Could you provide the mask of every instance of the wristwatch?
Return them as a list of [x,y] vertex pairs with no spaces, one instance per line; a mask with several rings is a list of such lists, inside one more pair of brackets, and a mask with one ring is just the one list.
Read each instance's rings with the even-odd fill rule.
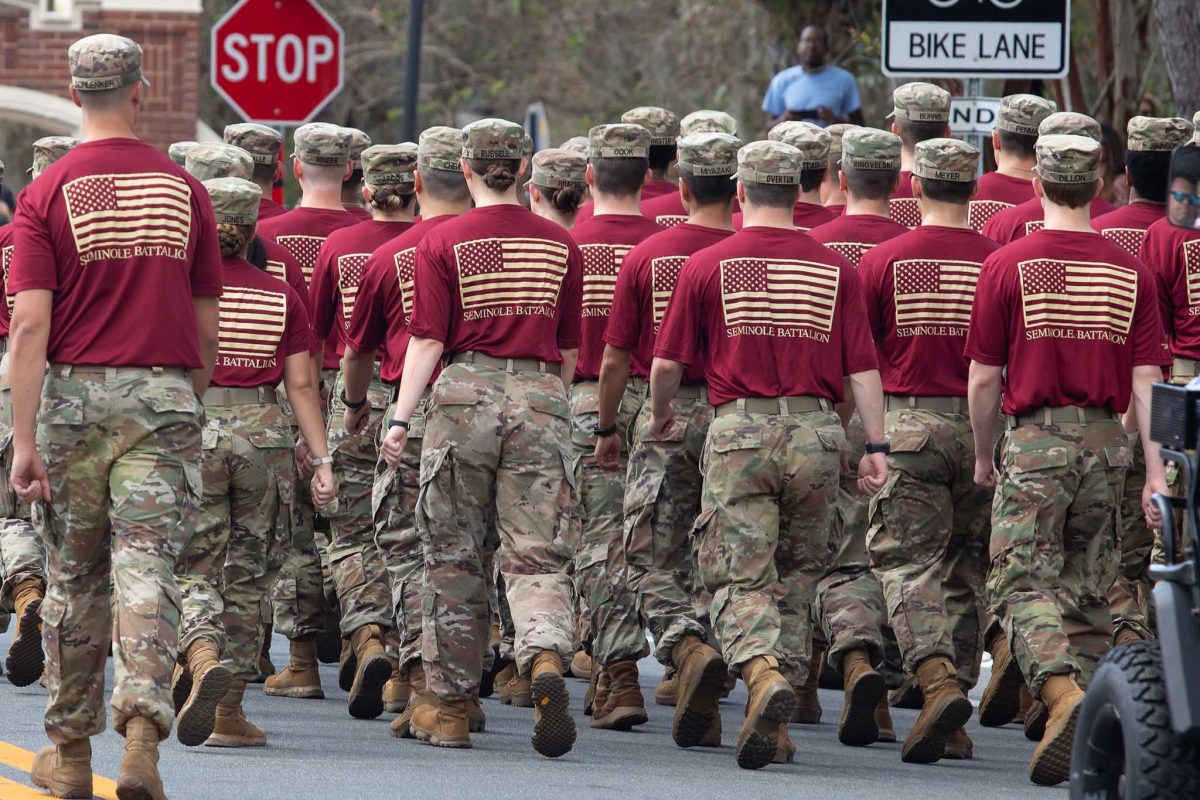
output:
[[388,424],[389,429],[395,427],[400,427],[406,430],[410,430],[410,422],[405,420],[398,420],[392,419]]
[[364,397],[361,401],[354,403],[350,402],[347,398],[344,387],[343,387],[340,393],[340,399],[345,406],[354,411],[357,411],[363,408],[368,402],[368,398]]
[[881,443],[867,443],[865,446],[865,452],[869,454],[890,454],[890,442],[885,441]]
[[314,458],[310,458],[309,463],[313,468],[326,464],[331,464],[333,460],[332,456],[324,456],[326,457]]
[[617,427],[615,424],[607,428],[600,428],[598,425],[593,427],[593,434],[596,436],[601,438],[613,435],[617,433]]

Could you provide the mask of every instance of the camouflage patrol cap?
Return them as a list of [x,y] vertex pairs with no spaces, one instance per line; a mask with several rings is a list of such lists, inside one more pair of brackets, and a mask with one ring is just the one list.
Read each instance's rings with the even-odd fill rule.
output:
[[320,122],[306,124],[296,129],[294,136],[294,156],[304,163],[319,166],[344,166],[349,160],[352,135],[349,130],[340,126]]
[[168,148],[168,155],[174,162],[180,166],[184,166],[187,152],[199,145],[199,142],[188,140],[172,143]]
[[185,170],[199,180],[204,181],[213,179],[230,177],[248,180],[253,176],[254,163],[251,155],[239,147],[222,143],[199,144],[187,151],[185,161]]
[[1098,142],[1102,141],[1102,132],[1100,124],[1094,119],[1089,116],[1075,112],[1066,111],[1053,113],[1044,119],[1039,127],[1039,136],[1052,135],[1061,135],[1086,136]]
[[1181,145],[1185,144],[1192,138],[1194,131],[1193,124],[1182,118],[1158,118],[1143,116],[1136,116],[1129,121],[1127,128],[1128,151],[1170,151]]
[[1037,161],[1035,172],[1043,182],[1063,184],[1081,184],[1096,181],[1101,153],[1101,144],[1088,136],[1057,134],[1042,134],[1035,145]]
[[462,130],[462,158],[491,160],[518,159],[522,158],[525,135],[524,127],[506,119],[488,118],[467,124]]
[[548,188],[573,188],[582,190],[586,187],[584,175],[587,165],[586,158],[577,152],[561,148],[551,148],[537,152],[532,158],[532,183],[538,186]]
[[735,177],[743,182],[779,185],[794,185],[799,184],[805,156],[800,150],[786,143],[768,140],[761,140],[744,145],[738,152],[738,169]]
[[77,138],[62,136],[51,136],[38,139],[33,144],[33,163],[29,170],[34,176],[39,175],[81,142]]
[[809,122],[797,121],[784,121],[775,126],[768,134],[768,140],[785,142],[799,149],[804,155],[804,170],[825,169],[828,165],[828,156],[830,151],[832,138],[826,130]]
[[686,115],[679,123],[679,138],[681,139],[696,133],[717,132],[736,136],[738,124],[736,119],[723,111],[709,110],[697,110]]
[[112,34],[101,33],[82,38],[69,46],[68,57],[73,86],[79,91],[100,91],[116,89],[139,82],[149,86],[149,81],[142,73],[142,48],[138,43],[128,38]]
[[586,158],[588,151],[588,138],[585,136],[574,136],[561,144],[559,149],[563,149],[578,153]]
[[375,186],[395,184],[410,184],[414,182],[418,158],[418,145],[410,142],[409,143],[372,145],[361,152],[361,161],[364,183],[369,186]]
[[261,189],[254,183],[237,177],[224,177],[207,180],[202,183],[210,196],[215,217],[217,222],[238,225],[254,225],[257,220],[261,195]]
[[589,142],[588,158],[648,158],[652,137],[649,130],[638,124],[626,123],[618,124],[599,125],[590,129],[588,136]]
[[1000,102],[997,126],[1000,130],[1027,136],[1038,136],[1040,124],[1049,116],[1054,113],[1054,107],[1049,101],[1039,96],[1028,94],[1014,94],[1003,97]]
[[975,181],[981,152],[975,147],[961,140],[950,138],[935,138],[918,143],[915,148],[915,158],[912,174],[925,179],[969,183]]
[[522,157],[529,160],[533,154],[533,147],[534,143],[532,137],[526,132],[523,139],[522,146]]
[[946,90],[931,83],[919,82],[910,82],[899,87],[893,91],[893,115],[896,119],[920,122],[948,122],[950,118],[951,96]]
[[278,153],[283,143],[283,135],[273,128],[255,123],[241,123],[226,126],[223,133],[225,143],[240,147],[249,153],[256,164],[274,165],[278,158]]
[[679,158],[678,163],[680,170],[696,177],[720,176],[735,175],[738,170],[738,155],[745,142],[728,133],[710,131],[690,134],[682,138],[678,143]]
[[347,126],[346,129],[350,135],[349,158],[354,169],[361,169],[361,155],[364,150],[372,145],[372,141],[368,135],[361,130]]
[[900,165],[901,140],[899,136],[879,129],[861,127],[846,131],[842,138],[842,168],[866,170],[889,170],[898,169]]
[[446,126],[434,126],[422,132],[418,139],[418,166],[447,171],[461,172],[460,160],[463,156],[463,130]]
[[650,145],[675,145],[680,129],[678,118],[674,113],[664,108],[651,106],[640,106],[625,112],[620,119],[622,123],[638,125],[650,132]]
[[842,142],[844,134],[848,131],[862,126],[860,126],[850,123],[838,123],[827,126],[824,130],[829,133],[831,138],[830,156],[840,156],[842,152]]

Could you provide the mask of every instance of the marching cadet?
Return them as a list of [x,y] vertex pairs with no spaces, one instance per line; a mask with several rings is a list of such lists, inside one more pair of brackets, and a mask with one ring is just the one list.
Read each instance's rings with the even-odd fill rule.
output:
[[612,437],[623,443],[645,397],[645,379],[635,377],[623,385],[613,384],[607,388],[620,399],[617,417],[607,429],[597,426],[600,397],[598,381],[604,347],[603,338],[624,256],[635,244],[664,229],[640,214],[639,203],[653,140],[649,131],[639,125],[625,123],[593,127],[589,133],[590,147],[586,177],[593,199],[593,215],[573,228],[570,234],[583,256],[581,341],[574,382],[570,388],[576,512],[581,526],[579,548],[575,563],[575,584],[589,614],[590,634],[581,640],[608,680],[602,685],[597,675],[591,727],[625,730],[648,721],[638,680],[637,661],[646,647],[633,596],[626,587],[619,561],[622,551],[626,453],[621,453],[617,465],[604,468],[593,455],[597,438]]
[[[694,133],[713,132],[720,132],[736,136],[738,125],[737,120],[725,112],[710,110],[698,110],[687,114],[680,122],[677,142]],[[642,214],[663,227],[670,227],[687,221],[689,214],[683,204],[679,190],[645,200],[641,206]]]
[[[676,157],[675,145],[679,134],[679,121],[674,113],[666,109],[653,106],[640,106],[622,114],[621,123],[641,126],[651,133],[651,143],[647,158],[649,165],[649,174],[642,187],[640,199],[646,201],[676,192],[676,184],[668,178],[670,167]],[[575,223],[580,224],[588,220],[594,212],[592,202],[581,207]],[[591,148],[589,136],[589,153]]]
[[[690,534],[700,508],[701,485],[700,458],[713,413],[708,402],[703,363],[697,358],[687,367],[671,402],[675,422],[665,433],[653,434],[647,430],[650,408],[644,403],[634,424],[624,503],[624,550],[629,590],[636,596],[636,606],[655,639],[655,658],[678,674],[672,737],[680,747],[720,746],[721,722],[717,706],[726,678],[726,665],[709,643],[707,603],[698,602],[699,584]],[[736,189],[737,153],[743,142],[726,133],[707,132],[688,135],[679,140],[680,197],[690,212],[689,220],[645,239],[626,254],[615,288],[612,311],[603,337],[606,344],[599,377],[599,427],[614,428],[623,395],[611,387],[624,387],[631,377],[645,379],[649,374],[656,334],[683,264],[694,253],[732,236],[731,208]],[[605,469],[620,468],[622,441],[615,435],[596,438],[595,459]],[[632,615],[621,620],[627,629],[620,638],[630,640],[642,634],[642,620]]]
[[515,179],[522,170],[523,128],[506,120],[484,119],[463,128],[462,168],[476,208],[428,233],[417,247],[410,338],[395,413],[380,451],[393,469],[404,453],[413,414],[438,363],[445,364],[430,395],[425,426],[417,520],[424,546],[426,595],[423,617],[423,654],[428,690],[410,719],[413,735],[436,746],[469,747],[469,697],[478,689],[490,622],[484,552],[490,525],[499,534],[499,563],[515,625],[518,670],[530,674],[535,711],[532,744],[541,755],[557,758],[570,750],[576,738],[562,661],[572,653],[572,592],[566,572],[571,521],[570,412],[563,383],[571,380],[579,343],[582,255],[564,230],[520,207]]
[[[0,389],[0,433],[5,444],[0,454],[0,557],[0,603],[13,609],[17,622],[14,638],[5,659],[4,668],[9,681],[17,687],[30,685],[41,677],[44,666],[39,614],[45,591],[46,577],[46,558],[45,545],[31,521],[31,509],[18,498],[9,480],[9,473],[12,463],[12,412],[8,374],[8,337],[11,321],[11,297],[8,292],[7,283],[13,263],[15,225],[0,226],[0,278],[3,297],[0,303]],[[77,138],[55,136],[41,138],[33,143],[32,179],[36,180],[44,171],[78,144]],[[3,166],[0,164],[0,182],[3,178]]]
[[286,213],[287,209],[274,201],[271,195],[274,185],[283,179],[283,168],[279,153],[283,145],[283,138],[280,132],[267,126],[254,123],[240,123],[226,126],[223,132],[224,143],[240,147],[250,154],[254,163],[252,180],[259,186],[262,193],[258,218],[259,222]]
[[951,133],[949,127],[951,100],[949,92],[931,83],[912,82],[899,87],[893,91],[893,115],[895,119],[890,130],[902,140],[900,181],[890,198],[889,209],[893,220],[909,229],[915,228],[919,224],[921,213],[912,193],[911,178],[917,144],[930,138],[949,137]]
[[[42,500],[49,565],[47,591],[41,610],[49,701],[44,720],[52,745],[39,752],[32,767],[32,781],[60,797],[90,795],[92,788],[90,737],[104,730],[103,677],[111,630],[115,678],[112,706],[114,728],[127,739],[116,788],[119,797],[161,800],[165,796],[157,767],[159,741],[170,734],[174,716],[168,685],[178,637],[180,598],[174,575],[175,561],[189,538],[200,497],[201,408],[197,397],[206,390],[216,354],[221,262],[213,211],[204,188],[168,158],[132,134],[143,99],[142,48],[134,41],[106,33],[77,40],[68,50],[72,99],[83,108],[83,140],[24,191],[15,229],[16,254],[7,286],[16,299],[10,333],[10,376],[14,419],[12,483],[23,501]],[[84,270],[104,269],[106,281],[82,280]]]
[[846,131],[856,128],[860,126],[848,123],[836,123],[825,128],[831,137],[828,166],[821,190],[822,204],[836,216],[840,216],[845,211],[846,203],[846,193],[839,185],[841,169],[842,145],[842,139]]
[[350,174],[342,181],[342,207],[360,222],[372,220],[372,216],[369,210],[362,205],[361,190],[363,179],[363,169],[361,159],[362,152],[372,145],[372,139],[364,132],[355,128],[347,127],[350,137],[349,157],[351,168]]
[[1026,94],[1013,94],[1001,99],[995,128],[992,134],[992,142],[997,164],[997,170],[985,174],[979,179],[977,193],[969,203],[969,220],[973,230],[982,231],[988,219],[1001,211],[1034,199],[1032,184],[1036,162],[1034,148],[1041,122],[1055,111],[1050,102],[1038,96]]
[[[975,482],[995,488],[987,592],[1008,645],[992,652],[1003,682],[1023,679],[1050,712],[1044,734],[1030,761],[1030,778],[1036,784],[1053,785],[1068,779],[1075,723],[1086,685],[1114,637],[1106,594],[1118,572],[1117,515],[1125,469],[1134,462],[1120,418],[1132,399],[1148,467],[1142,505],[1151,526],[1160,522],[1150,494],[1167,491],[1157,444],[1148,438],[1150,391],[1165,361],[1153,275],[1139,260],[1091,229],[1089,209],[1099,187],[1100,144],[1087,136],[1041,135],[1036,148],[1038,163],[1034,188],[1045,209],[1044,228],[988,256],[980,272],[965,351],[971,360],[968,393],[976,453]],[[1008,427],[993,465],[994,427],[1002,396]]]
[[[881,389],[860,286],[852,266],[792,227],[792,211],[805,156],[782,141],[749,143],[739,151],[738,198],[746,216],[743,231],[693,255],[683,267],[655,343],[648,435],[664,436],[675,424],[671,403],[687,365],[703,360],[710,403],[716,408],[703,455],[704,484],[701,513],[695,524],[698,562],[705,588],[712,592],[713,627],[726,664],[745,681],[749,691],[746,718],[736,742],[737,763],[754,770],[777,759],[789,762],[794,751],[785,731],[796,701],[791,683],[778,671],[782,660],[801,676],[806,674],[809,638],[807,609],[823,565],[835,507],[834,489],[846,438],[832,404],[841,401],[847,375],[867,433],[868,453],[860,462],[860,490],[869,495],[880,489],[886,476]],[[797,610],[793,632],[781,626],[779,605]]]
[[[768,140],[782,141],[800,149],[805,155],[805,164],[800,185],[800,194],[793,211],[793,220],[796,228],[806,232],[835,218],[836,214],[823,206],[820,197],[820,190],[825,178],[832,138],[826,130],[812,123],[796,121],[784,121],[775,126],[768,134]],[[742,212],[733,215],[734,229],[740,229],[742,222]]]
[[888,482],[871,503],[868,542],[872,568],[883,586],[890,623],[897,639],[907,673],[916,675],[924,694],[924,709],[902,747],[902,761],[913,763],[971,757],[972,745],[963,727],[973,709],[965,694],[978,680],[981,650],[980,609],[987,563],[988,520],[991,492],[973,483],[974,451],[966,401],[968,362],[962,355],[981,260],[998,247],[968,226],[968,203],[975,190],[980,151],[956,139],[939,138],[917,143],[913,172],[913,193],[923,209],[920,227],[869,250],[859,266],[871,329],[877,345],[886,402],[885,432],[891,445]]
[[550,220],[569,230],[574,226],[575,218],[584,198],[588,196],[588,188],[585,181],[587,157],[563,148],[551,148],[537,152],[532,159],[532,176],[527,189],[530,200],[530,209],[539,216]]
[[809,231],[813,239],[843,256],[855,267],[870,248],[905,232],[905,227],[893,221],[888,210],[888,200],[900,177],[901,139],[896,135],[872,128],[854,128],[843,133],[839,187],[846,196],[846,208],[840,216]]

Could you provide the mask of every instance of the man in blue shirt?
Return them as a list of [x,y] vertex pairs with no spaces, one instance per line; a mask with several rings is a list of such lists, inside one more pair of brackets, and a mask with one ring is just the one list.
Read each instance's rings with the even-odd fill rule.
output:
[[763,109],[768,114],[768,125],[772,126],[784,120],[808,120],[823,127],[836,123],[851,123],[860,125],[864,123],[858,89],[855,79],[849,72],[839,67],[826,64],[829,43],[827,34],[819,26],[811,25],[803,30],[797,45],[798,65],[784,70],[774,76],[764,98]]

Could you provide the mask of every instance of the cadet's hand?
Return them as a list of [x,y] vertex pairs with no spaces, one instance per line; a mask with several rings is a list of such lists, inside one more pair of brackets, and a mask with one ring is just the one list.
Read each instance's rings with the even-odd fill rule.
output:
[[597,438],[594,451],[594,457],[602,469],[615,471],[619,469],[621,446],[619,435],[613,435]]
[[311,457],[311,451],[302,435],[297,440],[295,450],[295,459],[298,473],[301,478],[307,478],[313,474],[313,469],[309,461]]
[[328,506],[334,498],[335,494],[334,481],[331,464],[323,464],[316,468],[311,483],[311,492],[314,508],[319,511]]
[[996,484],[996,479],[994,467],[991,459],[983,459],[977,458],[975,463],[974,480],[975,484],[987,488],[995,488]]
[[390,427],[387,434],[380,447],[380,451],[389,467],[396,468],[399,464],[406,446],[409,430],[399,425]]
[[370,404],[367,404],[355,411],[347,406],[344,412],[343,425],[347,433],[353,436],[357,436],[365,427],[369,419],[371,410]]
[[669,408],[667,416],[659,417],[652,412],[648,422],[648,434],[655,436],[661,436],[665,434],[673,424],[675,420],[675,414],[673,408]]
[[23,502],[31,504],[38,500],[51,500],[47,473],[44,463],[36,449],[28,451],[14,450],[10,479],[16,493]]
[[886,456],[881,453],[864,454],[859,463],[858,472],[858,486],[860,494],[867,496],[871,496],[879,492],[885,484],[888,470]]
[[1170,493],[1165,480],[1158,479],[1153,481],[1148,480],[1144,486],[1142,496],[1142,506],[1148,526],[1152,528],[1160,528],[1162,524],[1162,516],[1156,504],[1152,501],[1152,497],[1156,493],[1166,496]]

